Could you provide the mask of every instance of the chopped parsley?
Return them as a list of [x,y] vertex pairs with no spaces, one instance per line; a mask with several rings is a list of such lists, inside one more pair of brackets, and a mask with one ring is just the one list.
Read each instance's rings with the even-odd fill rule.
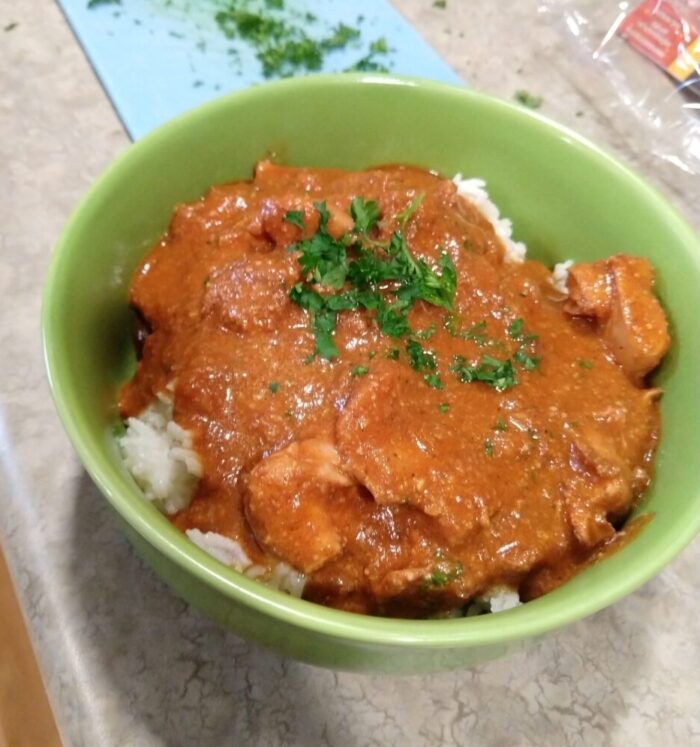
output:
[[461,577],[463,573],[463,566],[461,562],[440,561],[431,573],[426,577],[425,582],[426,587],[443,587]]
[[492,387],[498,391],[503,391],[518,384],[516,372],[510,359],[500,360],[487,355],[482,356],[480,362],[476,365],[467,364],[466,359],[460,355],[455,355],[450,369],[461,383],[482,382]]
[[456,314],[450,313],[445,315],[443,325],[446,330],[451,336],[460,338],[471,341],[480,347],[485,347],[494,343],[485,333],[487,324],[485,320],[476,323],[466,330],[461,329],[461,320]]
[[449,403],[445,402],[443,402],[439,404],[438,408],[439,412],[443,413],[447,413],[449,410]]
[[[351,203],[350,212],[355,224],[351,233],[335,240],[327,229],[330,214],[324,201],[313,204],[319,215],[319,229],[309,238],[292,244],[288,250],[297,252],[304,279],[289,290],[289,299],[310,313],[316,341],[316,354],[328,360],[339,356],[333,337],[339,312],[350,310],[363,309],[374,312],[377,325],[384,334],[394,338],[400,338],[412,333],[406,316],[418,300],[450,310],[456,290],[456,269],[449,255],[443,252],[434,270],[424,259],[413,257],[401,231],[395,230],[388,242],[370,240],[367,235],[376,225],[380,215],[378,203],[357,197]],[[337,292],[321,294],[314,286],[322,286]]]
[[433,323],[426,328],[415,332],[415,336],[423,340],[428,340],[432,338],[436,331],[436,325]]
[[543,98],[539,96],[534,95],[526,90],[520,89],[515,92],[513,99],[527,108],[535,110],[539,108],[543,102]]
[[424,196],[421,192],[409,204],[406,208],[398,213],[396,217],[399,226],[403,230],[411,219],[415,214],[422,203]]
[[355,62],[354,64],[345,69],[345,72],[389,72],[389,68],[375,58],[379,55],[386,55],[389,51],[389,47],[384,37],[380,37],[369,44],[369,53]]
[[350,207],[350,214],[355,224],[354,229],[354,233],[367,234],[376,224],[380,215],[379,205],[376,201],[366,200],[363,197],[357,196],[353,198]]
[[432,351],[426,350],[423,347],[418,341],[411,339],[406,342],[406,351],[408,355],[410,364],[413,369],[420,372],[428,370],[433,371],[437,368],[437,364],[435,355]]
[[490,439],[486,439],[484,442],[484,450],[485,454],[489,457],[493,456],[494,450],[493,443]]
[[510,338],[516,340],[520,339],[523,333],[524,322],[522,318],[517,318],[509,324],[507,332]]
[[300,210],[290,210],[284,215],[284,220],[300,228],[300,229],[304,229],[304,212]]
[[[260,63],[264,77],[288,77],[303,71],[318,71],[329,54],[359,45],[361,34],[357,28],[340,23],[323,35],[309,33],[309,27],[319,21],[315,15],[285,8],[284,0],[224,0],[214,19],[226,39],[243,41],[251,47]],[[369,45],[369,54],[357,61],[356,66],[377,69],[382,67],[375,57],[389,53],[385,40],[377,40]],[[91,4],[105,3],[116,0],[90,0]]]
[[268,389],[274,394],[278,392],[279,388],[279,383],[274,381],[268,384]]
[[593,368],[593,363],[589,360],[581,358],[577,359],[578,364],[581,368],[589,370]]
[[498,431],[505,431],[509,428],[503,419],[498,419],[493,427],[493,430]]
[[355,377],[359,377],[364,376],[369,373],[369,368],[363,365],[358,365],[353,368],[351,372],[351,376]]
[[[444,251],[433,265],[411,253],[402,229],[421,204],[422,195],[417,195],[397,217],[400,228],[395,229],[388,240],[380,241],[373,233],[381,218],[380,206],[376,201],[357,196],[352,199],[349,210],[354,223],[351,231],[336,239],[328,230],[330,212],[325,202],[313,203],[320,219],[316,234],[291,245],[288,250],[297,254],[303,278],[288,291],[290,300],[309,312],[315,340],[315,352],[304,362],[309,362],[317,356],[330,361],[340,355],[334,337],[339,314],[346,311],[363,310],[370,311],[381,333],[395,339],[406,338],[405,349],[410,367],[422,374],[425,385],[437,389],[444,389],[435,352],[424,348],[420,341],[431,339],[437,330],[434,323],[421,330],[411,329],[407,316],[417,301],[446,310],[442,324],[449,334],[482,347],[495,348],[503,353],[498,357],[482,354],[478,361],[469,361],[462,355],[454,356],[450,369],[461,383],[482,382],[501,392],[518,384],[517,366],[528,372],[539,368],[540,357],[534,349],[538,336],[527,331],[522,318],[513,319],[507,326],[507,338],[518,346],[513,353],[504,342],[488,337],[486,320],[480,320],[464,330],[453,308],[457,282],[456,268],[449,254]],[[289,211],[284,220],[303,226],[302,211]],[[394,346],[384,353],[387,358],[398,361],[400,349]],[[366,375],[366,367],[359,366],[351,372],[353,376]]]
[[431,388],[440,389],[440,390],[444,388],[444,385],[441,378],[438,374],[425,374],[423,378],[425,383]]
[[508,329],[508,335],[511,339],[520,343],[513,357],[514,361],[521,366],[527,371],[532,371],[538,368],[541,358],[540,356],[534,354],[534,345],[538,338],[538,335],[527,332],[524,327],[524,322],[522,318],[517,318],[510,323]]

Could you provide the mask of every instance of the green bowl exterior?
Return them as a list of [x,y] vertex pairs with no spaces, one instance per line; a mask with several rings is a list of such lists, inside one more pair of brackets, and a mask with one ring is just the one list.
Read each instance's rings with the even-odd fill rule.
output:
[[[186,599],[239,634],[289,656],[325,666],[377,672],[438,670],[477,663],[607,606],[651,578],[687,544],[700,528],[700,335],[700,250],[695,234],[656,192],[603,152],[570,131],[516,106],[455,87],[392,76],[312,76],[256,87],[214,101],[176,119],[135,144],[104,173],[79,205],[59,240],[46,283],[43,310],[43,329],[46,363],[57,409],[83,464],[119,516],[129,538],[161,577]],[[657,269],[657,287],[670,320],[674,345],[655,380],[665,391],[662,403],[664,433],[656,462],[656,477],[636,513],[653,512],[654,518],[632,543],[543,598],[499,615],[453,620],[385,620],[328,609],[272,591],[222,565],[194,546],[146,501],[122,465],[115,440],[117,389],[133,369],[127,289],[134,267],[167,226],[175,204],[198,198],[213,184],[249,177],[255,161],[269,154],[288,164],[352,168],[403,161],[451,175],[458,173],[485,178],[491,197],[513,221],[516,238],[527,242],[530,256],[551,264],[569,257],[582,262],[622,252],[648,257]]]

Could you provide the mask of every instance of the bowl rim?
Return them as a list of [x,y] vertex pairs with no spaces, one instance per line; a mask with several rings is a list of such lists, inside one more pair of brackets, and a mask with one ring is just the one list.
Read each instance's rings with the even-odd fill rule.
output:
[[248,100],[275,95],[276,91],[298,91],[328,87],[399,86],[405,90],[418,89],[498,111],[519,120],[533,120],[553,134],[583,148],[587,155],[656,205],[663,217],[678,233],[682,242],[694,248],[692,255],[700,273],[700,242],[686,222],[658,191],[608,153],[574,131],[533,111],[495,97],[454,85],[416,78],[379,74],[321,74],[272,82],[224,95],[192,109],[163,124],[124,150],[96,179],[74,209],[58,239],[46,276],[42,301],[41,328],[44,359],[52,398],[64,427],[86,471],[118,514],[145,540],[181,570],[237,602],[246,605],[263,614],[316,634],[389,647],[420,647],[434,649],[495,645],[541,635],[593,614],[640,587],[679,554],[700,530],[700,512],[643,564],[636,563],[624,577],[600,586],[593,595],[578,594],[561,605],[553,592],[518,608],[499,613],[497,625],[492,615],[456,619],[414,620],[375,617],[332,609],[269,588],[218,562],[191,542],[165,519],[166,525],[148,518],[152,514],[136,508],[113,484],[113,480],[82,435],[80,426],[67,401],[65,378],[60,375],[60,336],[51,331],[57,283],[70,257],[71,236],[82,221],[87,205],[143,152],[211,113],[245,106]]

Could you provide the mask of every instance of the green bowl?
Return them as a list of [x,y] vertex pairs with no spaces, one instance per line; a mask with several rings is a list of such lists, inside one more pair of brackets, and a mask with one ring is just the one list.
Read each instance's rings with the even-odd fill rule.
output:
[[[43,311],[45,357],[56,406],[83,464],[115,511],[135,548],[179,595],[243,637],[300,660],[335,668],[382,672],[417,672],[473,665],[597,611],[639,587],[679,553],[700,528],[700,340],[700,250],[696,236],[667,203],[643,181],[578,135],[521,108],[455,87],[394,77],[341,75],[310,77],[260,86],[216,100],[174,120],[135,144],[104,173],[79,205],[60,238],[46,284]],[[516,238],[528,243],[530,256],[550,264],[566,258],[587,261],[624,251],[649,258],[657,270],[658,288],[670,320],[674,344],[655,380],[665,391],[662,403],[664,426],[655,479],[637,513],[654,513],[654,518],[630,544],[551,593],[512,611],[466,619],[421,621],[383,619],[332,610],[273,591],[220,564],[189,542],[143,497],[121,462],[114,436],[117,388],[133,369],[127,289],[132,270],[168,224],[175,203],[197,199],[212,184],[250,177],[255,161],[271,153],[288,164],[357,168],[388,163],[407,162],[450,174],[485,177],[492,198],[513,221]]]

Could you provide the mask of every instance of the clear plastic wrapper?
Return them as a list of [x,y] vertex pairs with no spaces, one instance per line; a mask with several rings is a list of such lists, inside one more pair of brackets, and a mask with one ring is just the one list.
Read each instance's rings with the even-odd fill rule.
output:
[[567,38],[567,44],[581,77],[591,87],[596,87],[596,95],[608,94],[609,115],[616,121],[624,121],[634,133],[637,145],[690,177],[700,176],[700,20],[700,0],[655,0],[603,3],[598,0],[543,0],[539,8]]

